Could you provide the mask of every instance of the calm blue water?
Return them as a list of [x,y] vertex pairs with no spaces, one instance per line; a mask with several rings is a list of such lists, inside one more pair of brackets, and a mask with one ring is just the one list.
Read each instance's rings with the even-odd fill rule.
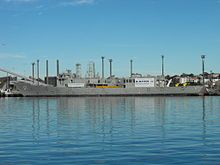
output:
[[80,98],[0,98],[0,164],[23,164],[127,164],[209,164],[220,164],[220,97],[128,97]]

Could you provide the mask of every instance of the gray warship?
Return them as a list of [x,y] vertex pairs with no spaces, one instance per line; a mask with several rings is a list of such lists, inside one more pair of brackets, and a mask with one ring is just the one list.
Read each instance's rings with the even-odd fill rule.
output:
[[[92,83],[84,84],[86,86],[82,87],[78,87],[84,83],[71,83],[72,85],[70,86],[64,86],[68,84],[66,84],[63,86],[52,86],[50,85],[33,83],[29,81],[24,81],[20,80],[22,81],[17,81],[15,84],[16,88],[19,92],[21,94],[24,96],[47,96],[45,97],[54,96],[141,96],[164,95],[173,95],[171,96],[178,95],[182,96],[185,95],[197,95],[197,96],[205,94],[205,90],[203,86],[197,86],[175,87],[161,87],[157,86],[153,87],[136,87],[134,84],[136,83],[124,83],[124,87],[120,86],[113,86],[106,83],[107,84],[94,84]],[[75,87],[73,87],[73,84],[74,84]]]
[[79,64],[75,65],[77,66],[76,73],[74,73],[70,70],[60,74],[59,71],[59,62],[57,59],[57,75],[53,77],[48,77],[48,61],[46,61],[46,74],[45,81],[40,81],[39,76],[39,60],[37,63],[37,78],[34,78],[34,63],[32,66],[32,77],[27,77],[12,73],[16,76],[23,78],[14,82],[13,83],[15,90],[23,96],[29,97],[33,97],[37,96],[42,97],[54,97],[61,96],[59,97],[72,96],[151,96],[160,95],[182,96],[193,95],[198,96],[206,94],[206,88],[202,85],[192,86],[188,85],[178,86],[174,86],[170,87],[171,80],[165,80],[163,72],[161,76],[144,76],[137,74],[133,74],[132,69],[132,60],[131,63],[131,74],[129,77],[119,78],[112,75],[112,60],[110,60],[110,74],[108,78],[104,78],[104,68],[103,57],[102,59],[102,77],[95,75],[94,68],[95,67],[91,67],[87,77],[81,77],[79,72],[81,66]]

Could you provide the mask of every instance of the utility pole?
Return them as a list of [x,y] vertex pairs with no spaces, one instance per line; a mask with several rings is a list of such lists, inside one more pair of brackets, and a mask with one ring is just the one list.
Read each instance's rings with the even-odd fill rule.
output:
[[204,86],[205,84],[205,76],[204,74],[205,70],[204,72],[205,65],[204,67],[205,63],[205,58],[206,56],[205,55],[201,55],[202,63],[202,74],[203,78],[202,81]]

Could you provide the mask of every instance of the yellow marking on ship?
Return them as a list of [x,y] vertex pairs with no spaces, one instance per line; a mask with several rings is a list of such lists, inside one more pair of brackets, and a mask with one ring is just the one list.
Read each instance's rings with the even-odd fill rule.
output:
[[176,87],[183,86],[185,87],[191,84],[187,83],[182,84],[179,83],[175,84]]
[[183,85],[185,88],[188,84],[189,83],[184,83]]
[[180,84],[178,83],[174,86],[178,87]]
[[96,86],[96,88],[121,88],[118,86]]

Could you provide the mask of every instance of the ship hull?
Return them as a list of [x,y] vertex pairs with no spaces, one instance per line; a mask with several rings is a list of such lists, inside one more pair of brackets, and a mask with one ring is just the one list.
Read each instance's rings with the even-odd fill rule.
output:
[[19,92],[21,94],[28,97],[28,96],[32,97],[39,96],[44,97],[65,96],[142,96],[163,95],[177,95],[181,96],[188,95],[195,95],[200,96],[198,95],[203,95],[206,93],[204,87],[202,86],[197,86],[175,87],[153,87],[149,88],[143,87],[136,88],[138,87],[128,88],[77,88],[59,87],[55,87],[47,85],[40,85],[29,83],[22,81],[24,82],[19,82],[15,83],[16,88]]

